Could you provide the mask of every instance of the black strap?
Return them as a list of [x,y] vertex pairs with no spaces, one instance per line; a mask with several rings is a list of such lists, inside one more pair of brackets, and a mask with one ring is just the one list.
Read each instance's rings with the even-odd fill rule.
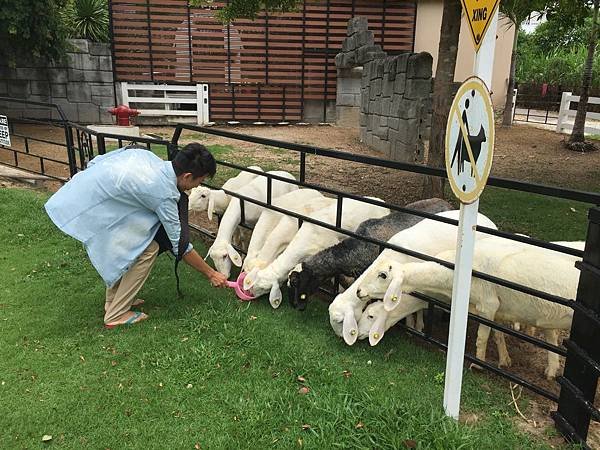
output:
[[[178,273],[178,265],[189,245],[190,236],[188,216],[188,195],[182,192],[178,204],[178,211],[181,228],[181,232],[178,247],[177,257],[175,259],[174,269],[177,285],[178,296],[182,299],[183,295],[180,289],[180,281]],[[159,254],[166,251],[172,251],[172,245],[162,223],[155,235],[154,239],[159,245]]]

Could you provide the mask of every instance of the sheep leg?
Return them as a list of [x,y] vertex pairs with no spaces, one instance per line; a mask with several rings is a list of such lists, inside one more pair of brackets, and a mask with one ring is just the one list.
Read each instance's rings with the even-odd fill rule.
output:
[[496,343],[499,357],[499,367],[510,367],[512,363],[510,356],[508,352],[505,340],[505,334],[499,331],[494,330],[494,339]]
[[420,332],[422,332],[424,328],[423,311],[424,310],[420,310],[415,313],[416,318],[415,329]]
[[[486,360],[487,343],[488,343],[491,328],[482,324],[479,324],[476,342],[476,357],[482,361]],[[499,302],[497,298],[492,300],[488,298],[485,303],[481,303],[475,306],[480,316],[489,320],[493,320],[496,312],[499,306]],[[471,369],[481,369],[481,367],[473,363],[470,366]]]
[[[559,359],[559,355],[553,352],[548,351],[548,359],[547,366],[544,373],[547,379],[550,380],[554,379],[556,376],[560,366]],[[558,339],[559,335],[558,330],[554,329],[544,329],[544,335],[547,342],[554,345],[558,345]]]
[[413,314],[409,314],[405,319],[406,323],[406,326],[410,328],[415,328],[415,318]]

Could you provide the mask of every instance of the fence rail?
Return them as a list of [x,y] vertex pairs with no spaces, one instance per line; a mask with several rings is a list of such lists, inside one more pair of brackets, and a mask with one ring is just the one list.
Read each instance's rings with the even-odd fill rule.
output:
[[[571,109],[571,104],[574,103],[579,102],[581,96],[574,95],[570,92],[563,92],[556,124],[556,132],[561,133],[566,131],[571,132],[574,124],[569,122],[570,118],[574,120],[577,112],[577,110]],[[586,114],[586,125],[584,131],[585,133],[594,134],[600,134],[600,112],[592,112],[588,106],[588,110]],[[588,105],[600,105],[600,97],[589,97],[588,101]],[[593,125],[587,126],[588,121]]]

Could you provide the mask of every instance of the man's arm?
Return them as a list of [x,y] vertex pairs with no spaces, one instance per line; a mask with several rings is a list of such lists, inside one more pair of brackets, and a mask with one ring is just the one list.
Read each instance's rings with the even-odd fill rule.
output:
[[228,285],[226,283],[227,279],[224,275],[216,271],[210,267],[196,251],[192,249],[186,253],[184,255],[182,259],[189,265],[198,271],[206,276],[214,287],[225,287]]

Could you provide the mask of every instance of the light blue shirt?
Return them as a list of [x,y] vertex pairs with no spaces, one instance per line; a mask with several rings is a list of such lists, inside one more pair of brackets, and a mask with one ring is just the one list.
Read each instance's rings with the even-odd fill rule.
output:
[[77,174],[48,200],[45,206],[46,212],[59,229],[83,243],[92,263],[109,288],[113,286],[130,267],[152,241],[161,223],[164,227],[171,243],[173,252],[177,254],[181,230],[177,203],[180,197],[176,176],[171,163],[163,160],[148,150],[123,148],[94,158],[88,165],[87,169]]

